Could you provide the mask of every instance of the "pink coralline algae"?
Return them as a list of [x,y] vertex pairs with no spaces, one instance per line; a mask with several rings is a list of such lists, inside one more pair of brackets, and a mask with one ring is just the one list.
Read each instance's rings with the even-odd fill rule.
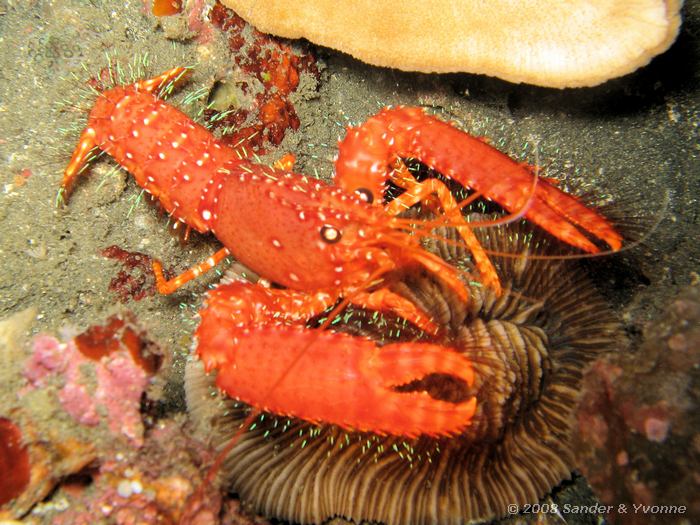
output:
[[40,388],[50,384],[59,385],[57,395],[63,409],[79,423],[92,426],[104,421],[112,433],[126,436],[134,445],[141,446],[143,439],[143,427],[139,410],[141,397],[149,382],[149,373],[133,359],[129,348],[124,345],[120,348],[96,359],[86,356],[79,348],[75,338],[64,344],[52,336],[39,335],[33,341],[33,353],[25,364],[24,375],[32,388]]
[[663,420],[652,417],[650,417],[645,420],[645,434],[650,441],[661,443],[666,439],[670,425],[668,420]]

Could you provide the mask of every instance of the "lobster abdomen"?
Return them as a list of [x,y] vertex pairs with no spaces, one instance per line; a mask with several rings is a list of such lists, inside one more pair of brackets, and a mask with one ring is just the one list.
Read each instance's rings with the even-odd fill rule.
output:
[[201,232],[209,231],[212,212],[202,207],[201,203],[214,174],[223,167],[237,163],[239,158],[234,150],[219,143],[209,130],[193,121],[184,113],[150,93],[136,90],[133,86],[113,88],[98,98],[88,120],[88,126],[94,130],[96,144],[132,174],[140,186],[160,200],[166,211]]

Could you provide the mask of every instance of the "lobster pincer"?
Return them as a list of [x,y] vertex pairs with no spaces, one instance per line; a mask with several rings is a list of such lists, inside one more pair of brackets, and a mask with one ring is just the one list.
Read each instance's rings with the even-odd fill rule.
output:
[[[381,346],[367,338],[305,327],[305,319],[326,306],[330,297],[320,296],[311,300],[285,290],[268,289],[248,283],[238,282],[219,286],[209,293],[196,334],[198,354],[208,369],[217,368],[216,385],[231,396],[261,410],[314,422],[336,424],[346,429],[412,437],[421,435],[444,436],[458,433],[468,425],[476,410],[476,397],[457,403],[437,399],[423,391],[404,391],[397,388],[433,374],[449,375],[471,387],[474,379],[471,363],[467,357],[441,345],[415,342],[394,343]],[[297,305],[293,313],[285,312],[279,305],[293,303]]]

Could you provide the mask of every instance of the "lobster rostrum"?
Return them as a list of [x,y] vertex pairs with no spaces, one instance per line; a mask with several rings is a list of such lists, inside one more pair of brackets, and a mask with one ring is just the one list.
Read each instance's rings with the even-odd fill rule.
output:
[[[582,228],[617,249],[621,239],[604,218],[492,148],[417,109],[401,108],[382,112],[342,142],[335,186],[288,171],[253,164],[157,95],[182,79],[187,69],[176,68],[154,78],[106,90],[99,95],[62,181],[62,191],[67,196],[95,146],[111,156],[175,218],[202,233],[211,231],[225,247],[180,276],[165,280],[160,262],[153,262],[159,292],[171,293],[230,254],[264,278],[259,283],[225,282],[208,293],[196,333],[198,354],[208,369],[217,369],[217,383],[227,394],[264,411],[383,434],[444,436],[458,433],[471,421],[477,402],[473,397],[457,404],[435,399],[424,392],[399,391],[395,388],[432,374],[448,374],[471,386],[474,377],[469,359],[447,347],[428,343],[394,343],[380,347],[368,339],[307,327],[308,321],[334,306],[333,314],[348,304],[395,314],[431,333],[438,329],[431,319],[409,300],[391,291],[389,285],[403,273],[422,268],[444,281],[465,302],[469,296],[457,269],[420,246],[421,236],[430,228],[396,216],[407,207],[436,195],[446,221],[456,227],[472,253],[482,282],[498,291],[500,285],[494,268],[461,215],[461,206],[440,181],[419,183],[397,164],[395,158],[410,154],[517,213],[525,209],[525,215],[565,241],[592,252],[597,249],[576,227]],[[415,124],[436,130],[447,129],[453,151],[436,145],[430,133],[415,133]],[[498,171],[508,164],[504,159],[521,169],[517,174],[468,170],[475,161],[482,161]],[[382,197],[388,179],[408,190],[385,206]],[[469,157],[474,142],[484,147],[474,159]],[[413,128],[404,131],[398,126],[408,117]],[[269,281],[286,288],[270,287]]]

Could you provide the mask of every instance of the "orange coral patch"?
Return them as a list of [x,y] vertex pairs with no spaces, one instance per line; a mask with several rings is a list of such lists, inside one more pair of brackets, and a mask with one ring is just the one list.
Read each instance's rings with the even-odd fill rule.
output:
[[30,469],[29,456],[26,447],[22,445],[22,437],[20,429],[11,421],[5,418],[0,418],[0,470],[3,474],[0,478],[0,506],[20,495],[24,491],[30,480]]

